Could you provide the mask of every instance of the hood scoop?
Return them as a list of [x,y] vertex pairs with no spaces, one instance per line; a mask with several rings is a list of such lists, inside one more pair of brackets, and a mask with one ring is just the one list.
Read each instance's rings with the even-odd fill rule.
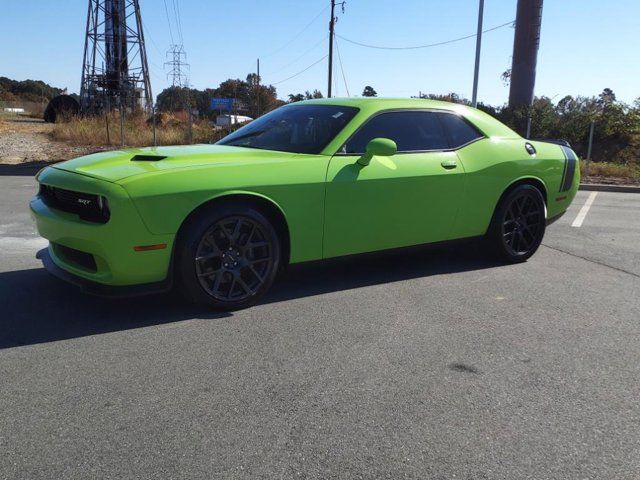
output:
[[139,154],[132,157],[130,161],[159,161],[164,159],[168,157],[167,156],[157,155],[149,155]]

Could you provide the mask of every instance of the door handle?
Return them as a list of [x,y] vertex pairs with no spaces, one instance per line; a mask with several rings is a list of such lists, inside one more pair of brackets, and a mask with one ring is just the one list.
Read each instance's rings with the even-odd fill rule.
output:
[[441,166],[446,169],[453,169],[457,167],[457,161],[455,160],[445,160],[441,162]]

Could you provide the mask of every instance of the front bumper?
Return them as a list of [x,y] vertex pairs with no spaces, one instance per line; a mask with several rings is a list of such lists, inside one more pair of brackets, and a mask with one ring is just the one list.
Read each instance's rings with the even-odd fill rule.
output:
[[54,261],[49,250],[45,248],[37,252],[36,257],[42,261],[43,265],[48,272],[60,279],[76,286],[80,288],[83,292],[104,297],[131,297],[165,292],[170,290],[172,286],[172,278],[170,275],[163,281],[154,283],[130,285],[118,286],[101,284],[73,274],[68,271],[61,268]]
[[[37,178],[39,182],[56,187],[105,196],[109,201],[111,217],[107,223],[102,224],[81,220],[77,215],[48,207],[40,197],[36,196],[30,203],[31,214],[40,235],[51,242],[47,254],[53,265],[72,276],[94,284],[116,287],[166,282],[169,276],[174,235],[156,235],[148,231],[127,192],[119,185],[86,176],[49,167],[42,171]],[[87,267],[87,262],[79,262],[71,255],[66,255],[70,251],[93,258],[91,269]],[[166,244],[166,248],[159,250],[135,251],[134,246]]]

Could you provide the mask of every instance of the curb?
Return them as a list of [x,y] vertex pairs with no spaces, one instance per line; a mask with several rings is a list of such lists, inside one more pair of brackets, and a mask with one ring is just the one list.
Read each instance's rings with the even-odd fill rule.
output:
[[590,191],[614,192],[635,193],[640,193],[640,186],[628,185],[619,185],[597,184],[579,184],[579,190]]

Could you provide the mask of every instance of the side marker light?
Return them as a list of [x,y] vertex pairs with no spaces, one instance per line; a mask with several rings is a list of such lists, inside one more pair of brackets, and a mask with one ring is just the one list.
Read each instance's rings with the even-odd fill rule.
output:
[[163,244],[146,245],[140,246],[134,246],[134,250],[137,252],[166,249],[167,245],[166,243],[161,243]]

